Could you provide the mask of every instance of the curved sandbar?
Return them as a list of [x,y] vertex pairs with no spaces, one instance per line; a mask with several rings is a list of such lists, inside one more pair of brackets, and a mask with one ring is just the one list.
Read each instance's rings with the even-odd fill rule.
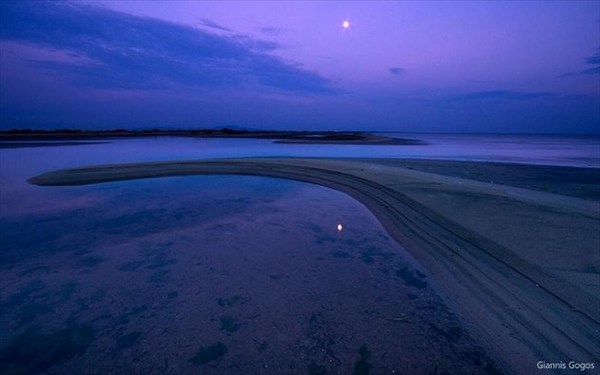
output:
[[[364,160],[278,158],[274,159],[237,159],[202,161],[125,164],[65,170],[47,173],[30,179],[31,183],[45,186],[78,185],[141,178],[206,174],[230,174],[278,177],[313,183],[342,191],[357,199],[372,211],[389,233],[431,271],[448,298],[464,315],[475,336],[510,369],[519,373],[533,373],[537,361],[556,362],[597,362],[600,345],[597,339],[600,329],[600,304],[596,284],[598,270],[593,268],[598,262],[598,230],[600,223],[597,203],[551,194],[424,173]],[[573,266],[572,273],[564,273],[565,263]],[[562,246],[562,238],[567,238],[568,247]],[[584,264],[590,266],[590,270],[581,270]]]

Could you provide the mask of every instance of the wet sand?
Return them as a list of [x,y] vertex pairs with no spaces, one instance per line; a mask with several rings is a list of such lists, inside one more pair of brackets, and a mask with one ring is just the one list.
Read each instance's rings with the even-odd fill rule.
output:
[[[459,163],[444,166],[445,175],[416,170],[415,165],[403,165],[402,161],[346,159],[296,159],[275,158],[129,164],[81,168],[47,173],[30,179],[31,183],[44,186],[78,185],[141,178],[203,174],[232,174],[269,176],[309,182],[339,190],[355,198],[371,210],[392,237],[408,250],[431,274],[447,302],[466,319],[470,333],[499,361],[501,369],[517,373],[532,373],[537,362],[598,362],[600,323],[600,235],[600,205],[593,187],[586,194],[565,194],[570,188],[562,186],[561,194],[546,192],[540,185],[530,188],[509,176],[505,181],[513,186],[458,177],[465,168]],[[556,182],[564,179],[563,173],[574,173],[572,169],[554,169]],[[479,177],[499,172],[481,163],[487,168]],[[518,173],[534,176],[537,168],[532,168]],[[581,174],[592,173],[591,186],[596,181],[592,170],[579,170]]]

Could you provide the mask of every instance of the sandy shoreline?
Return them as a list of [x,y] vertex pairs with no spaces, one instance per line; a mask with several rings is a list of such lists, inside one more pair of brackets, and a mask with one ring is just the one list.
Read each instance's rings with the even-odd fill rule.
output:
[[[127,164],[74,169],[47,173],[30,179],[30,183],[47,186],[74,185],[154,177],[204,174],[234,174],[278,177],[318,184],[345,192],[369,208],[392,236],[412,253],[435,276],[448,301],[462,313],[474,336],[510,371],[527,374],[536,371],[536,362],[598,362],[600,322],[599,253],[600,205],[597,199],[597,180],[592,169],[587,188],[570,195],[568,186],[555,182],[561,180],[560,172],[546,193],[541,185],[534,185],[535,191],[512,175],[504,178],[510,186],[487,182],[485,178],[464,179],[462,166],[450,174],[451,166],[404,164],[400,161],[356,159],[295,159],[276,158]],[[484,177],[496,171],[479,171]],[[447,173],[435,174],[443,168]]]

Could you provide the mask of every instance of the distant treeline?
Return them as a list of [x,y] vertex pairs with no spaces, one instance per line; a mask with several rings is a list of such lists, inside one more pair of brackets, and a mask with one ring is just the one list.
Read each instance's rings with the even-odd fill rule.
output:
[[252,132],[263,133],[271,132],[262,130],[252,131],[241,129],[234,129],[225,127],[220,129],[174,129],[162,130],[157,128],[149,129],[123,129],[123,128],[99,130],[77,129],[71,129],[67,128],[63,129],[19,129],[1,130],[0,133],[11,134],[40,134],[44,133],[49,134],[57,134],[55,133],[65,134],[114,133],[130,133],[134,134],[141,133],[193,133],[197,132],[202,133],[216,133],[235,134]]
[[[258,130],[237,129],[225,127],[220,129],[197,129],[177,130],[175,129],[163,130],[157,128],[147,129],[139,129],[133,130],[120,128],[109,130],[61,129],[13,129],[0,131],[0,140],[52,139],[80,139],[103,138],[147,136],[188,136],[221,138],[225,137],[246,138],[281,139],[295,139],[299,140],[305,137],[318,137],[322,141],[335,139],[339,141],[338,137],[342,136],[357,139],[363,138],[365,133],[361,132],[314,131],[280,131]],[[318,138],[310,138],[315,141]]]

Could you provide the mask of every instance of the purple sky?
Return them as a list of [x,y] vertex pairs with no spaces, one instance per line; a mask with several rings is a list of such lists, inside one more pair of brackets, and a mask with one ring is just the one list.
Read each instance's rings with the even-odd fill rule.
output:
[[[62,2],[22,1],[0,1],[0,128],[85,128],[218,127],[233,126],[263,129],[338,129],[424,132],[600,132],[600,1],[518,1],[362,2],[340,1],[310,2],[210,2],[100,1]],[[351,21],[348,30],[341,27],[344,20]]]

